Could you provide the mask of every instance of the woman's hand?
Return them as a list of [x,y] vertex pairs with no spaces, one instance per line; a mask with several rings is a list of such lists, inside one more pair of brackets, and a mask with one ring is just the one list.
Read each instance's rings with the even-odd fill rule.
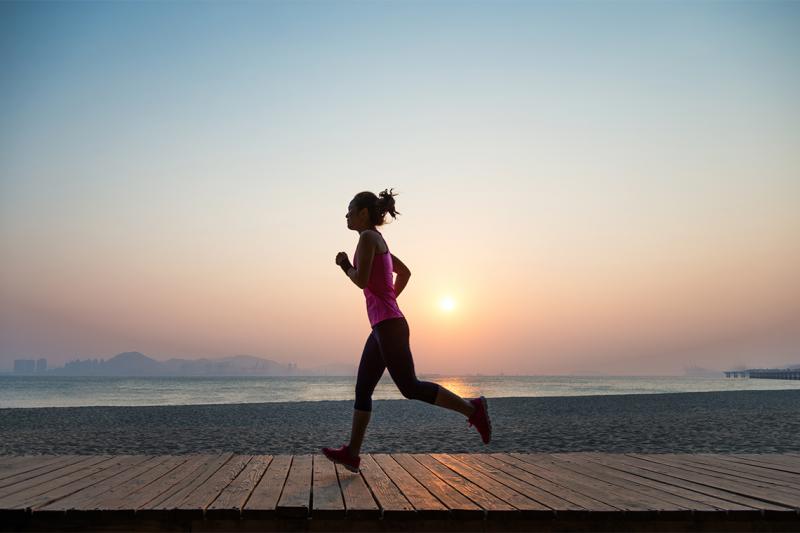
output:
[[354,268],[351,263],[345,252],[339,252],[336,257],[336,264],[340,266],[344,273],[349,276],[349,270]]

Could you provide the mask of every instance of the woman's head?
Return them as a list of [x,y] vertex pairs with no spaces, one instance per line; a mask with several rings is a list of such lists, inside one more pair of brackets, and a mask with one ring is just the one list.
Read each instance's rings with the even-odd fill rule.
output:
[[398,213],[395,209],[395,203],[393,189],[386,189],[377,195],[369,191],[364,191],[356,194],[349,204],[346,216],[348,228],[359,231],[364,229],[368,229],[385,224],[387,212],[394,219]]

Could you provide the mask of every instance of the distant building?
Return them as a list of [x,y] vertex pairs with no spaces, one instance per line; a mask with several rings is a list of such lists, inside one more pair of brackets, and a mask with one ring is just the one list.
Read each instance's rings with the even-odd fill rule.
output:
[[36,361],[32,359],[18,359],[14,361],[14,373],[23,374],[31,374],[35,372],[36,366]]
[[38,373],[45,373],[47,369],[47,359],[45,358],[41,358],[36,361],[36,366],[35,371]]

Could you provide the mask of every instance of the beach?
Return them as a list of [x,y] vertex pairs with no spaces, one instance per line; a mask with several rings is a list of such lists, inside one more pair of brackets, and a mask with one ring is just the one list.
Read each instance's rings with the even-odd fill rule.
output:
[[[374,400],[372,417],[361,453],[558,452],[587,451],[623,453],[773,453],[800,452],[800,390],[775,390],[555,397],[516,397],[488,398],[493,427],[493,441],[483,446],[475,428],[468,427],[464,416],[423,402],[408,400]],[[349,438],[353,404],[350,400],[296,402],[116,407],[0,408],[0,455],[44,454],[172,454],[233,452],[239,454],[291,454],[318,453],[321,446],[338,446]]]

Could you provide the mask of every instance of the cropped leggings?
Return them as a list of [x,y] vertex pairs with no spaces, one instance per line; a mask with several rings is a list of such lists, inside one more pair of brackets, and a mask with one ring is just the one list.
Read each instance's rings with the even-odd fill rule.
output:
[[355,409],[366,411],[372,411],[372,394],[384,371],[388,368],[390,375],[400,391],[405,398],[420,400],[431,404],[435,402],[440,386],[432,382],[421,381],[417,379],[409,343],[409,328],[405,317],[386,319],[375,325],[365,344],[357,373]]

